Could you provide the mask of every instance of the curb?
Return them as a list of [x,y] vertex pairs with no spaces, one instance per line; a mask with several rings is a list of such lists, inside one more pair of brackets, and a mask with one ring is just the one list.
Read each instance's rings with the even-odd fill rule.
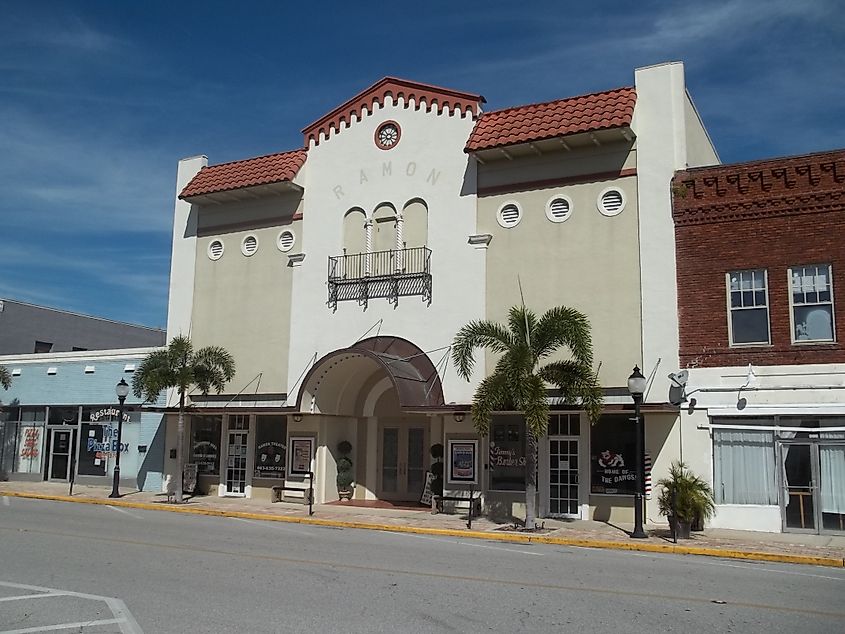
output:
[[0,490],[0,496],[110,506],[210,516],[227,517],[331,527],[481,539],[502,542],[556,545],[669,554],[695,555],[730,559],[810,565],[840,568],[845,568],[845,558],[786,554],[678,545],[630,542],[584,538],[573,538],[511,533],[494,533],[467,530],[431,528],[290,516],[272,514],[197,508],[101,498],[63,496]]

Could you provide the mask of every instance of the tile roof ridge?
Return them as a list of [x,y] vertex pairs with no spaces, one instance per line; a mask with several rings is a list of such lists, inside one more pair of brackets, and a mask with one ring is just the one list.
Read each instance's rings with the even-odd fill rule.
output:
[[307,153],[307,148],[302,147],[292,150],[287,150],[278,152],[274,152],[262,155],[240,159],[238,159],[206,166],[203,169],[214,167],[222,167],[244,162],[266,158],[268,158],[290,154],[295,154],[301,152]]
[[566,97],[539,102],[512,106],[505,108],[483,112],[480,117],[495,114],[500,114],[512,111],[533,107],[548,105],[561,102],[573,100],[586,97],[591,97],[626,90],[636,90],[635,86],[623,86],[616,88]]
[[710,170],[730,169],[777,163],[808,158],[818,158],[828,155],[841,155],[845,156],[845,148],[826,150],[793,155],[776,156],[733,163],[722,163],[703,166],[689,167],[676,171],[679,173],[688,173],[693,174]]

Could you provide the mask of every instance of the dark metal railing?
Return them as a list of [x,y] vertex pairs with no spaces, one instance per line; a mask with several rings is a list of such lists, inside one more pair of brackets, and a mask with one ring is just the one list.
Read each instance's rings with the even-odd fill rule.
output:
[[426,247],[413,247],[394,250],[330,256],[328,262],[328,305],[336,310],[337,302],[354,299],[366,307],[369,298],[386,297],[396,306],[399,296],[422,295],[424,301],[431,302],[431,277],[430,266],[431,250]]

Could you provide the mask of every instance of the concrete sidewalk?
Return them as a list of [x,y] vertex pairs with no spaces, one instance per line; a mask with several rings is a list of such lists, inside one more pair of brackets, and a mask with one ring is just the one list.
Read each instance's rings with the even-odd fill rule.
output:
[[665,527],[646,526],[649,539],[633,540],[628,537],[631,526],[618,526],[595,521],[542,519],[546,530],[536,533],[521,532],[509,524],[498,524],[486,518],[473,518],[471,531],[467,527],[466,514],[433,514],[427,510],[364,507],[344,504],[315,505],[314,515],[309,517],[307,505],[288,503],[278,503],[235,497],[200,496],[189,498],[182,506],[168,503],[164,494],[126,491],[120,499],[109,499],[110,487],[74,486],[73,497],[68,497],[68,484],[41,482],[0,482],[0,495],[180,512],[356,528],[433,534],[528,543],[547,543],[564,545],[683,554],[693,554],[742,559],[845,567],[845,536],[767,533],[718,529],[708,529],[674,545]]

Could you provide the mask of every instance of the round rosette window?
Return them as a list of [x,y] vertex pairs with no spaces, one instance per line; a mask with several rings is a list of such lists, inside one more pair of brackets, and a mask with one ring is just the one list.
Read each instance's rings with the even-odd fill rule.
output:
[[391,149],[397,145],[401,136],[401,130],[399,124],[394,121],[386,121],[379,126],[376,130],[374,139],[376,144],[380,149],[387,150]]

